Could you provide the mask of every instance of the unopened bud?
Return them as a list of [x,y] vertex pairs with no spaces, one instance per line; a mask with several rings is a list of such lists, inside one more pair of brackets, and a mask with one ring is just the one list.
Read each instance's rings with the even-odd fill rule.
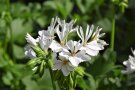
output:
[[85,72],[84,73],[84,68],[80,67],[78,67],[75,69],[75,73],[80,74],[78,75],[83,76]]
[[42,48],[37,47],[33,47],[33,49],[36,53],[38,58],[39,57],[42,56],[46,56],[46,52],[41,49]]

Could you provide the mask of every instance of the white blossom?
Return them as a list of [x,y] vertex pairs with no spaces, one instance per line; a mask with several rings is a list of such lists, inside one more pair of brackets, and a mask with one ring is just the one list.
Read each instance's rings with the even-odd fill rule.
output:
[[123,62],[123,63],[126,67],[126,70],[122,70],[123,75],[124,74],[129,73],[131,73],[135,71],[135,50],[133,51],[132,49],[133,56],[129,55],[129,59],[128,60]]
[[59,59],[57,61],[56,56],[56,54],[53,54],[53,66],[54,64],[53,70],[61,70],[64,76],[68,76],[71,71],[73,71],[74,67],[75,66],[72,66],[68,59],[68,58],[65,57],[61,55],[59,55]]
[[56,32],[60,40],[61,45],[62,44],[65,44],[65,42],[67,39],[67,37],[69,34],[70,33],[77,30],[77,26],[76,28],[73,28],[73,26],[75,22],[74,20],[73,22],[73,20],[68,23],[65,22],[65,20],[60,20],[58,17],[58,29],[57,27]]
[[[41,48],[40,50],[39,48],[39,53],[41,49],[41,53],[42,51],[42,50],[47,52],[49,48],[53,51],[53,70],[61,70],[64,75],[64,76],[68,76],[70,72],[74,70],[80,63],[86,61],[91,60],[91,56],[95,56],[100,52],[98,51],[103,50],[105,45],[107,45],[107,43],[103,40],[99,39],[106,34],[102,33],[100,35],[101,28],[98,28],[97,26],[95,33],[94,31],[94,27],[92,24],[91,28],[88,24],[85,34],[84,32],[82,28],[83,27],[74,27],[74,25],[75,21],[73,20],[68,23],[64,20],[60,20],[60,18],[56,17],[55,19],[53,18],[50,25],[47,29],[48,30],[42,30],[38,32],[38,38],[36,39],[34,39],[31,35],[27,34],[26,37],[27,43],[28,41],[28,45],[25,49],[25,55],[30,58],[36,58],[36,50],[34,53],[34,47]],[[77,31],[77,33],[81,40],[77,41],[69,40],[68,42],[68,37],[70,33],[74,32]],[[130,56],[130,61],[128,61],[125,63],[130,63],[133,58],[133,57]],[[131,68],[134,69],[135,67],[133,63]],[[37,70],[37,67],[35,67],[34,69],[33,67],[33,71]],[[58,36],[58,41],[54,38],[57,38]],[[47,54],[49,54],[48,52]]]
[[100,34],[100,32],[102,29],[103,28],[99,28],[97,27],[95,32],[92,30],[94,30],[94,26],[92,25],[91,24],[91,28],[88,24],[87,27],[85,34],[82,28],[81,26],[77,31],[78,36],[79,36],[82,41],[83,46],[79,49],[81,50],[85,50],[88,55],[92,56],[96,56],[99,52],[101,50],[103,50],[105,45],[107,45],[107,44],[104,40],[100,40],[100,36],[101,37],[105,35],[105,33]]
[[67,42],[66,47],[68,48],[64,48],[60,54],[60,55],[64,56],[69,59],[69,60],[74,67],[75,65],[75,67],[79,65],[79,63],[89,60],[90,60],[90,57],[84,53],[86,52],[82,50],[82,51],[79,50],[81,47],[82,46],[79,42],[70,40],[70,41]]

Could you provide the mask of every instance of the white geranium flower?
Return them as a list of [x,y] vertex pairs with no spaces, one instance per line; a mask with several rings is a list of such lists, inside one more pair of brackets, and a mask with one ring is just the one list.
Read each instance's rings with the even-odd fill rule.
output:
[[26,38],[27,41],[30,45],[35,46],[37,45],[37,40],[32,37],[29,33],[27,33]]
[[79,63],[92,59],[87,55],[86,56],[85,51],[81,50],[83,51],[79,51],[79,49],[80,49],[82,45],[78,42],[70,40],[70,41],[67,42],[65,50],[64,48],[60,54],[60,55],[64,56],[69,59],[69,60],[74,67],[75,65],[75,67],[79,65]]
[[135,50],[133,51],[132,49],[133,56],[129,55],[129,59],[128,60],[123,62],[123,64],[127,67],[126,70],[122,70],[123,75],[124,74],[129,73],[131,73],[135,71]]
[[93,33],[94,27],[92,24],[91,27],[88,25],[87,26],[86,32],[84,35],[84,32],[81,26],[77,31],[78,36],[81,38],[83,46],[79,49],[81,50],[85,50],[88,55],[95,56],[99,53],[99,50],[103,50],[105,45],[107,45],[107,44],[104,40],[100,40],[100,36],[101,37],[105,35],[105,33],[99,34],[102,29],[101,27],[100,30],[97,26],[95,33],[94,31]]
[[27,45],[24,49],[25,49],[25,56],[31,58],[31,59],[36,58],[36,54],[31,47],[32,46]]
[[76,31],[78,27],[74,28],[73,27],[75,21],[73,21],[73,20],[68,23],[64,22],[66,21],[64,20],[61,21],[58,17],[58,21],[57,19],[58,23],[58,25],[56,29],[56,32],[59,38],[60,42],[60,43],[54,40],[53,41],[50,47],[54,52],[60,52],[65,45],[67,38],[69,34],[70,33]]
[[75,22],[74,20],[73,22],[73,20],[68,23],[65,22],[65,20],[60,20],[58,17],[58,25],[59,25],[57,29],[56,28],[56,32],[60,40],[60,42],[62,45],[66,43],[65,42],[67,39],[67,37],[69,34],[70,33],[77,30],[77,26],[76,28],[73,28],[73,26]]
[[67,60],[69,59],[61,55],[59,55],[59,60],[56,59],[56,54],[53,55],[53,61],[54,59],[53,63],[54,67],[53,66],[53,70],[61,70],[64,76],[68,76],[71,71],[73,71],[74,67],[75,66],[72,66],[70,62]]

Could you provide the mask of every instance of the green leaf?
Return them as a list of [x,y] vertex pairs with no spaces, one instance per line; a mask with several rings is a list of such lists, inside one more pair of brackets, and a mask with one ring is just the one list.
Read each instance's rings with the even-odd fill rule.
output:
[[6,71],[6,75],[5,73],[2,78],[3,82],[7,85],[11,85],[13,78],[13,77],[12,73],[8,71],[7,73]]
[[94,77],[98,77],[101,76],[99,77],[106,75],[106,73],[109,73],[107,72],[114,70],[112,69],[116,68],[115,64],[116,58],[116,53],[112,51],[110,50],[112,49],[107,49],[103,55],[104,56],[97,56],[99,57],[95,58],[95,62],[89,66],[89,70],[88,70],[90,74],[94,76]]
[[78,7],[82,13],[85,13],[86,11],[84,5],[82,4],[82,0],[76,0],[76,2],[78,6]]
[[80,77],[77,77],[77,85],[81,88],[83,89],[81,90],[88,90],[89,88],[85,81],[82,77],[78,76]]
[[41,27],[43,28],[43,26],[44,28],[47,23],[47,21],[45,17],[46,16],[40,16],[40,17],[36,19],[36,21],[40,26]]
[[111,22],[108,18],[105,18],[100,20],[97,22],[97,26],[98,25],[103,28],[103,31],[106,32],[111,32],[112,25]]
[[57,8],[56,3],[53,1],[47,1],[43,3],[44,7],[46,7],[46,9],[52,9],[56,10]]
[[89,89],[92,90],[97,90],[97,85],[95,80],[93,76],[87,73],[86,76],[88,76],[89,85]]
[[28,77],[24,77],[22,80],[23,84],[26,86],[26,90],[41,90],[41,89],[36,82],[37,81],[32,80],[31,77],[32,76],[26,76]]
[[[15,19],[11,22],[11,28],[13,33],[13,40],[19,43],[24,43],[24,40],[25,40],[25,35],[26,35],[26,33],[32,31],[32,23],[28,21],[28,22],[26,22],[24,21],[24,19],[20,19],[19,17],[18,19]],[[25,23],[24,22],[25,22]]]
[[18,59],[22,59],[24,56],[24,48],[23,48],[18,45],[14,44],[13,47],[14,51],[13,49],[14,56]]
[[3,27],[7,26],[6,25],[6,21],[5,20],[0,18],[0,28]]

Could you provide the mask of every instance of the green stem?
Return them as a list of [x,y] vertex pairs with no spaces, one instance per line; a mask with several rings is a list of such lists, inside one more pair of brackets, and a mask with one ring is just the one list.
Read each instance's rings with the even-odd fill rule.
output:
[[10,0],[7,0],[7,11],[10,11]]
[[4,44],[5,53],[7,50],[8,38],[7,40],[8,36],[7,33],[8,35],[8,31],[6,27],[5,37]]
[[13,44],[13,35],[10,23],[9,25],[10,37],[11,50],[11,56],[14,61],[15,61],[14,55],[13,52],[14,52],[13,49],[14,51]]
[[54,90],[56,90],[55,81],[54,80],[53,73],[51,67],[49,67],[49,70],[51,78],[53,89]]
[[7,23],[10,35],[10,40],[11,50],[10,54],[11,52],[11,58],[15,61],[14,55],[13,52],[14,48],[13,50],[13,34],[11,26],[11,22],[12,18],[10,12],[10,0],[7,0]]
[[115,34],[115,15],[112,20],[112,26],[111,39],[111,49],[114,50],[114,46]]

